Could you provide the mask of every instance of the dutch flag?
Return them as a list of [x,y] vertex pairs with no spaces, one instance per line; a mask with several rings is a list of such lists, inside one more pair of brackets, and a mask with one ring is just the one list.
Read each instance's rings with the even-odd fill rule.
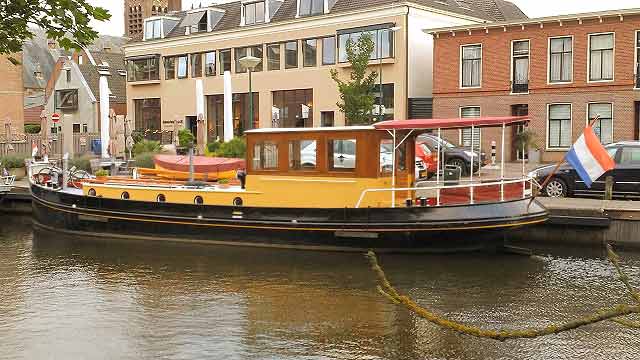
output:
[[606,172],[612,170],[615,165],[614,161],[609,155],[595,134],[591,126],[588,126],[567,154],[566,159],[573,167],[588,188],[591,188],[592,183]]

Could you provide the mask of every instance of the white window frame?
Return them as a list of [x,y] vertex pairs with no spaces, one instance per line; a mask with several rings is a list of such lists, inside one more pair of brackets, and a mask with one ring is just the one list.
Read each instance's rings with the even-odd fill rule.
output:
[[[484,55],[483,43],[473,43],[471,44],[464,44],[460,45],[459,54],[459,89],[478,89],[482,88],[483,77]],[[480,73],[479,86],[463,86],[463,76],[464,78],[463,69],[463,51],[464,47],[469,47],[472,46],[480,46],[481,53],[480,54]]]
[[638,48],[638,42],[640,39],[640,29],[636,30],[634,30],[635,35],[634,38],[634,80],[633,78],[634,84],[634,90],[640,90],[640,88],[637,87],[638,83],[637,78],[638,80],[638,67],[640,63],[638,60],[639,49]]
[[[546,108],[546,112],[545,145],[545,150],[549,152],[565,152],[572,148],[571,147],[573,142],[573,103],[548,103]],[[549,131],[550,111],[550,107],[554,105],[570,105],[570,123],[571,121],[570,130],[570,134],[571,144],[567,147],[549,147]]]
[[586,111],[585,115],[586,119],[585,122],[585,126],[589,125],[590,120],[589,115],[589,109],[590,105],[596,104],[607,104],[611,105],[611,135],[612,143],[614,143],[615,127],[615,103],[612,101],[591,101],[586,104]]
[[[558,36],[548,37],[547,50],[547,85],[560,85],[573,84],[575,77],[574,65],[575,51],[574,52],[575,45],[575,40],[574,35],[562,35]],[[551,40],[556,39],[561,39],[564,38],[571,38],[571,55],[572,53],[571,62],[571,81],[564,81],[552,82],[550,78],[551,66]]]
[[[145,19],[143,25],[143,37],[144,41],[162,39],[164,39],[164,22],[162,18],[163,17],[152,17]],[[155,21],[159,21],[160,23],[160,36],[158,39],[157,37],[147,38],[147,30],[146,32],[148,22],[152,22]]]
[[[247,26],[262,25],[270,22],[270,18],[268,8],[268,0],[246,0],[241,2],[241,26]],[[245,9],[246,5],[254,4],[259,2],[263,2],[264,4],[264,14],[265,16],[262,22],[257,22],[250,24],[247,25],[246,20],[245,13]],[[208,13],[207,16],[209,15]]]
[[[511,41],[510,62],[510,76],[511,80],[510,89],[510,95],[528,95],[530,91],[519,93],[513,93],[514,73],[514,43],[517,42],[528,41],[529,45],[528,55],[529,61],[528,72],[527,76],[529,82],[531,79],[531,39],[516,39]],[[482,70],[481,75],[482,77]]]
[[[462,109],[469,108],[478,108],[479,110],[479,116],[477,117],[482,117],[482,107],[479,105],[466,105],[462,106],[459,106],[459,111],[458,118],[462,118]],[[463,143],[463,128],[459,129],[459,139],[458,143],[461,147],[466,148]],[[478,139],[480,147],[480,152],[482,148],[482,128],[478,127],[479,135],[479,139]],[[467,127],[470,128],[472,127]]]
[[[316,14],[312,15],[300,15],[300,1],[302,0],[297,0],[296,3],[296,18],[298,18],[304,16],[312,16],[316,15]],[[328,0],[322,0],[323,2],[323,14],[328,14],[329,12],[328,4]],[[321,15],[319,14],[317,14],[317,15]]]
[[[610,83],[615,81],[615,74],[616,52],[616,32],[602,32],[598,33],[587,33],[588,40],[587,53],[587,67],[586,69],[587,83]],[[613,53],[612,72],[613,76],[611,80],[590,80],[591,76],[590,60],[591,56],[591,37],[599,35],[609,35],[609,34],[613,35]]]

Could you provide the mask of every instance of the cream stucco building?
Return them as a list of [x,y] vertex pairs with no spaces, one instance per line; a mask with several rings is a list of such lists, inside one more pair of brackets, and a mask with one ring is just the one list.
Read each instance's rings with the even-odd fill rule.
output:
[[[409,1],[373,0],[242,0],[146,19],[143,40],[129,43],[125,48],[128,70],[127,97],[128,114],[134,120],[136,128],[148,137],[170,139],[171,135],[163,135],[173,130],[174,123],[196,130],[196,81],[201,78],[204,83],[206,129],[209,141],[222,137],[224,112],[224,71],[230,71],[233,91],[232,113],[235,134],[254,127],[342,126],[346,123],[336,104],[339,99],[337,86],[330,76],[330,69],[337,69],[343,78],[349,76],[349,65],[345,60],[346,39],[354,39],[365,31],[374,35],[376,46],[371,62],[371,71],[382,71],[382,99],[377,88],[377,103],[381,103],[385,118],[405,119],[410,117],[429,116],[432,95],[433,39],[421,30],[428,28],[518,19],[527,17],[514,5],[504,0],[415,0]],[[249,54],[262,60],[252,75],[254,122],[249,121],[249,77],[237,60]]]

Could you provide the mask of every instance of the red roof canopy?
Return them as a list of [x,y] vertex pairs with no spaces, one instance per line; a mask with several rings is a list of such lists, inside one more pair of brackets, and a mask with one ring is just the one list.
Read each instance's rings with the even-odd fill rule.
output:
[[467,128],[472,126],[481,127],[496,127],[504,125],[508,125],[519,124],[529,122],[529,116],[512,116],[510,117],[487,117],[465,118],[437,119],[422,119],[400,120],[385,121],[374,124],[374,127],[378,130],[407,130],[420,129],[424,130],[447,129]]

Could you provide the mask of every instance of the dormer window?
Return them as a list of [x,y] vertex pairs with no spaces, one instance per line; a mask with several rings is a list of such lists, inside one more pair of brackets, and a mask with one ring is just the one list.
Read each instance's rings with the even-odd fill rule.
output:
[[247,3],[243,4],[244,22],[245,25],[251,25],[263,23],[265,22],[265,1],[260,1],[256,2]]
[[325,0],[298,0],[298,16],[308,16],[313,15],[324,14],[325,10]]
[[152,17],[144,20],[144,40],[162,39],[171,31],[172,31],[179,21],[180,20],[172,17],[161,16],[163,17]]

